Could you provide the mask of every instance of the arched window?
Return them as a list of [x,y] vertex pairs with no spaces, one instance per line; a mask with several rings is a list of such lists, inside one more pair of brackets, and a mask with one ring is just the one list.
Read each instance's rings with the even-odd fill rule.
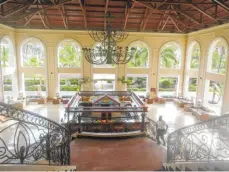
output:
[[79,68],[81,65],[81,61],[82,57],[81,50],[80,46],[74,40],[70,39],[66,39],[59,44],[58,49],[58,67],[73,68]]
[[13,44],[11,40],[8,36],[5,36],[1,39],[0,44],[0,52],[1,66],[2,68],[9,67],[14,67],[15,65],[14,49]]
[[180,48],[177,44],[173,42],[169,42],[162,46],[160,53],[160,68],[172,68],[176,69],[180,68],[181,60],[181,52]]
[[4,36],[0,41],[0,56],[2,72],[3,85],[4,97],[4,98],[7,102],[7,97],[9,96],[11,97],[16,96],[18,87],[17,89],[16,71],[16,67],[14,50],[14,46],[12,41],[8,36]]
[[208,63],[208,72],[216,73],[221,74],[225,74],[226,70],[226,65],[228,53],[228,46],[226,41],[222,38],[216,38],[212,43],[209,50]]
[[200,47],[199,43],[195,42],[191,43],[191,44],[188,51],[187,68],[192,69],[199,69],[200,59]]
[[43,44],[39,39],[35,38],[27,38],[22,45],[21,49],[22,65],[28,67],[44,67],[45,57],[45,48]]
[[140,42],[133,42],[135,43],[130,43],[132,44],[128,47],[131,48],[133,47],[136,48],[133,59],[127,64],[129,68],[134,67],[143,68],[147,68],[149,63],[149,51],[147,47],[144,43]]

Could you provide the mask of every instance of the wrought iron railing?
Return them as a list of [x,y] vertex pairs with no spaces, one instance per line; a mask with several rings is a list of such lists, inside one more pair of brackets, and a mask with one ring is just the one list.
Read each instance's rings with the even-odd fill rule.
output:
[[70,165],[70,134],[68,130],[62,126],[53,121],[43,117],[37,114],[8,105],[4,103],[0,102],[0,164],[36,164],[59,165]]
[[145,130],[148,136],[155,141],[156,141],[156,133],[157,135],[156,128],[156,122],[153,120],[147,117],[145,119]]
[[216,161],[229,160],[229,113],[220,117],[204,122],[203,122],[182,128],[170,134],[169,135],[167,141],[167,163],[186,162],[207,162]]

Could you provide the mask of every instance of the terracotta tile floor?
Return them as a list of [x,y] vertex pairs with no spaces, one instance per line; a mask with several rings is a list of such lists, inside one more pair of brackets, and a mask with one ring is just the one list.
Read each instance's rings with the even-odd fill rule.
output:
[[86,171],[93,170],[107,170],[105,171],[115,170],[119,171],[120,170],[133,170],[142,171],[151,170],[149,171],[156,170],[160,170],[162,163],[166,161],[166,148],[162,146],[158,146],[155,142],[145,137],[135,137],[137,138],[117,139],[91,139],[87,138],[79,139],[72,141],[71,146],[71,164],[77,166],[77,170],[82,170]]

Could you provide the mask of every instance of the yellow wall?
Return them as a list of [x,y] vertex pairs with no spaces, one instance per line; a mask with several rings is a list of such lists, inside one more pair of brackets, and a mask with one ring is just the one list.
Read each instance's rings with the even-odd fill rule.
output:
[[[74,31],[56,30],[14,29],[0,24],[0,37],[8,34],[15,44],[18,69],[18,77],[20,78],[22,72],[35,73],[42,73],[47,76],[48,96],[51,98],[55,96],[57,91],[57,78],[59,72],[72,73],[82,73],[82,76],[93,78],[93,73],[108,73],[116,74],[116,90],[124,90],[126,86],[117,81],[117,77],[126,76],[126,74],[148,74],[148,88],[157,88],[158,81],[157,83],[158,76],[175,75],[179,76],[180,82],[179,92],[183,92],[183,79],[185,73],[191,73],[201,78],[198,82],[198,95],[203,97],[205,79],[207,74],[205,71],[206,67],[206,60],[208,53],[209,46],[214,38],[219,37],[223,37],[229,42],[229,24],[227,24],[187,34],[152,33],[133,32],[129,33],[129,37],[119,45],[126,46],[135,41],[140,41],[145,43],[149,49],[149,55],[150,61],[149,68],[143,69],[139,69],[127,68],[126,65],[120,65],[113,69],[93,68],[83,57],[82,68],[78,69],[65,69],[57,68],[57,48],[59,43],[66,38],[71,38],[77,41],[81,47],[92,47],[95,43],[90,37],[86,31]],[[46,61],[47,69],[31,68],[22,68],[20,65],[20,47],[23,41],[29,37],[35,37],[41,40],[44,44],[46,48]],[[176,42],[181,48],[181,69],[176,70],[162,69],[158,70],[160,48],[166,43],[171,41]],[[193,41],[200,42],[201,54],[200,72],[184,70],[187,48],[191,43]],[[229,100],[229,79],[226,79],[225,93],[224,100]],[[83,89],[88,90],[92,90],[92,84],[86,84]],[[215,75],[215,80],[225,80],[226,77]],[[19,90],[21,90],[21,79],[19,79]]]
[[[5,34],[11,34],[15,40],[18,69],[19,85],[19,90],[21,90],[22,84],[21,73],[26,72],[31,74],[34,73],[38,73],[43,74],[47,76],[48,90],[48,96],[53,98],[56,94],[57,90],[57,82],[58,72],[73,73],[82,73],[83,76],[92,78],[93,73],[108,73],[116,74],[116,90],[124,90],[126,86],[117,81],[117,78],[123,76],[127,74],[146,74],[149,76],[148,83],[148,88],[157,87],[158,65],[158,59],[161,45],[162,47],[166,42],[173,41],[178,43],[182,49],[182,65],[184,62],[186,39],[186,36],[182,34],[170,34],[148,33],[130,33],[128,38],[119,45],[123,46],[127,46],[134,41],[142,41],[148,46],[149,50],[149,55],[150,61],[149,68],[143,69],[127,69],[126,65],[120,65],[113,69],[95,68],[84,59],[82,63],[83,64],[81,69],[65,69],[57,68],[57,48],[59,43],[63,40],[67,38],[71,38],[75,40],[79,43],[81,47],[91,47],[96,43],[91,38],[86,31],[74,31],[52,30],[45,30],[10,29],[1,25],[0,28],[6,32]],[[20,48],[23,40],[30,37],[35,37],[41,40],[44,44],[46,48],[46,57],[47,71],[41,68],[37,68],[21,67],[20,54]],[[183,75],[183,64],[181,69],[182,70],[176,70],[175,73],[180,76],[182,82]],[[88,84],[84,86],[84,90],[92,90],[92,84]],[[182,83],[180,88],[182,91]],[[12,30],[13,33],[9,32]]]

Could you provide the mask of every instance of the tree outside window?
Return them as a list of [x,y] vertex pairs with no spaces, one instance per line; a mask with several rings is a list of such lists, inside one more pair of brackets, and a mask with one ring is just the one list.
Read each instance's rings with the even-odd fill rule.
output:
[[132,67],[144,68],[148,67],[148,63],[149,59],[148,60],[149,53],[148,48],[142,43],[137,43],[130,47],[130,48],[132,47],[136,48],[135,52],[134,53],[133,59],[129,62],[128,62],[127,66],[131,68]]
[[137,93],[138,94],[145,95],[145,94],[147,90],[147,77],[142,76],[144,77],[131,76],[127,76],[127,80],[131,80],[132,81],[131,84],[127,84],[127,91],[132,91]]
[[9,67],[10,66],[9,61],[9,47],[8,46],[3,44],[3,45],[0,46],[0,54],[1,66],[2,68]]
[[70,41],[65,41],[59,45],[58,51],[59,61],[58,65],[59,67],[72,68],[79,68],[81,65],[81,59],[82,57],[80,47],[75,44],[74,42]]
[[191,56],[190,67],[192,69],[199,69],[200,57],[200,47],[198,43],[196,43],[193,47],[191,52]]
[[189,78],[189,82],[188,89],[189,92],[196,92],[197,90],[197,78]]
[[46,90],[46,88],[45,79],[43,75],[34,75],[30,76],[26,76],[24,79],[24,83],[25,89],[27,95],[41,95],[43,91],[44,93]]
[[171,44],[167,44],[162,50],[160,54],[160,67],[163,68],[175,68],[175,69],[180,67],[180,49],[175,45]]
[[225,72],[226,68],[226,56],[225,47],[223,46],[217,46],[216,48],[215,46],[215,50],[214,48],[212,59],[211,72],[221,74],[225,74],[226,70]]
[[44,63],[45,53],[44,47],[40,40],[39,40],[35,38],[30,38],[32,39],[28,39],[22,46],[22,50],[23,66],[30,67],[44,67]]

